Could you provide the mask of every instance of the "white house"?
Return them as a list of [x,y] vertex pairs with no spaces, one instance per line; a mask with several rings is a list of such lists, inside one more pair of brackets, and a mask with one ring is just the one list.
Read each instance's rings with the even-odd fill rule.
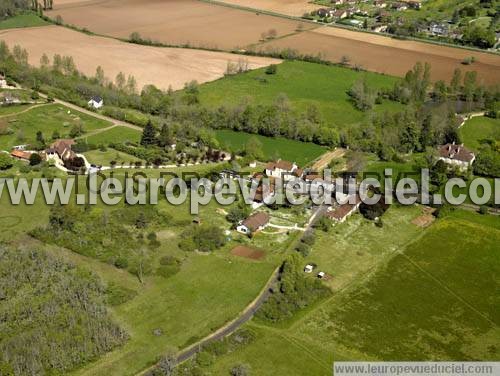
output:
[[282,160],[280,160],[273,162],[269,162],[266,166],[265,170],[265,174],[269,177],[277,178],[279,179],[290,180],[301,176],[303,172],[296,164],[291,162]]
[[458,145],[454,143],[452,144],[447,144],[439,147],[439,160],[442,160],[446,163],[457,166],[462,169],[466,169],[471,166],[475,159],[475,154],[471,151],[466,148],[462,145]]
[[268,225],[270,218],[269,214],[263,212],[259,212],[253,214],[243,221],[237,226],[237,231],[244,234],[250,234],[259,231],[263,229]]
[[93,107],[94,109],[98,109],[102,107],[104,103],[103,102],[103,98],[99,96],[94,96],[89,100],[88,105],[89,107]]
[[6,88],[7,86],[7,81],[4,76],[0,74],[0,88]]

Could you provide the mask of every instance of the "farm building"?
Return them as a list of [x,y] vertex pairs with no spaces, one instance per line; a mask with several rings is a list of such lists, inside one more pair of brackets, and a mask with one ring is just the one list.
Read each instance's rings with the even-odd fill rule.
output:
[[103,100],[103,98],[99,96],[94,96],[89,100],[88,105],[88,106],[94,108],[94,109],[98,109],[102,107],[104,103]]
[[29,161],[32,154],[33,153],[21,150],[12,150],[10,154],[12,157],[17,159],[25,161]]
[[475,159],[475,154],[471,151],[466,148],[462,145],[458,145],[454,143],[452,144],[447,144],[439,147],[439,159],[449,164],[457,166],[462,169],[466,169],[471,166]]
[[243,221],[237,227],[237,231],[244,234],[249,234],[254,233],[263,229],[268,225],[270,218],[269,214],[263,212],[259,212],[253,214]]

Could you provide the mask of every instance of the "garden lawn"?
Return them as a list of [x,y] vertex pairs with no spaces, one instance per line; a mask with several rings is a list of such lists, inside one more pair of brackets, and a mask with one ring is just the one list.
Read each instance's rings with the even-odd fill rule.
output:
[[110,123],[79,112],[59,104],[51,104],[34,108],[26,112],[16,115],[0,118],[0,127],[6,127],[12,130],[12,134],[0,136],[0,149],[8,149],[17,144],[24,143],[36,143],[36,132],[41,131],[47,144],[52,143],[51,138],[54,131],[58,131],[60,138],[68,138],[71,130],[75,125],[81,125],[84,131],[89,132],[112,125]]
[[117,126],[108,130],[85,137],[82,139],[86,139],[88,143],[92,144],[101,145],[107,145],[113,143],[122,143],[127,141],[134,142],[139,142],[141,137],[141,132],[137,130],[130,128],[122,126]]
[[494,119],[486,117],[474,117],[467,121],[460,130],[460,133],[465,146],[477,151],[480,147],[482,140],[489,139],[500,141],[500,119]]
[[105,151],[98,150],[94,150],[84,153],[89,163],[102,166],[111,166],[110,162],[113,161],[117,162],[115,166],[121,166],[122,162],[126,165],[132,164],[138,161],[142,163],[145,162],[131,155],[110,148]]
[[244,150],[246,144],[250,138],[255,137],[262,143],[262,150],[265,160],[275,160],[279,158],[295,162],[302,167],[310,163],[327,151],[327,149],[315,144],[281,138],[275,138],[228,130],[216,130],[216,136],[222,148],[231,151],[240,151]]
[[[357,72],[351,69],[297,61],[286,61],[278,66],[276,75],[265,75],[265,69],[260,69],[233,76],[229,76],[200,86],[200,100],[202,105],[212,106],[217,105],[236,105],[249,99],[253,104],[272,104],[280,94],[284,93],[290,101],[292,107],[303,112],[311,105],[315,105],[329,123],[338,128],[344,128],[361,122],[365,117],[365,113],[355,109],[347,92],[357,80],[365,78],[371,88],[391,88],[398,78],[367,72]],[[403,108],[400,104],[386,101],[374,107],[376,112],[393,111]]]

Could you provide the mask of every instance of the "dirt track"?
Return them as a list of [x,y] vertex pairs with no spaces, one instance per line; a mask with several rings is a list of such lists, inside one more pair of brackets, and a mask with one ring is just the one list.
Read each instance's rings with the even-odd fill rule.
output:
[[[451,77],[455,68],[459,68],[463,71],[474,70],[478,72],[478,77],[488,84],[500,83],[500,56],[491,54],[474,52],[469,50],[440,46],[421,42],[397,40],[381,36],[329,27],[323,27],[266,43],[261,46],[262,50],[292,48],[308,54],[321,54],[324,58],[338,63],[344,55],[350,57],[352,65],[359,65],[365,69],[391,75],[402,76],[418,61],[429,62],[432,66],[432,79],[437,80],[442,79],[448,81]],[[460,63],[469,56],[475,56],[476,62],[470,66],[465,66]]]
[[139,88],[147,84],[153,84],[162,89],[166,89],[171,85],[173,89],[181,89],[187,81],[196,80],[201,83],[214,80],[223,76],[226,70],[228,61],[237,62],[240,58],[248,61],[250,68],[256,68],[268,65],[279,60],[256,57],[242,57],[234,54],[176,48],[164,48],[143,46],[122,42],[109,38],[89,36],[66,28],[54,26],[36,28],[16,29],[0,31],[0,40],[4,40],[11,46],[19,44],[28,50],[30,64],[38,65],[42,54],[46,53],[51,59],[54,54],[68,55],[73,57],[78,69],[87,75],[94,76],[98,64],[102,67],[106,77],[113,79],[121,71],[136,78]]

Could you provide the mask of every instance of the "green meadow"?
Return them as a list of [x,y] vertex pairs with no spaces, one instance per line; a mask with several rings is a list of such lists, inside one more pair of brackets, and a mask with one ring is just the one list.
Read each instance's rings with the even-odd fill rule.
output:
[[355,217],[326,234],[320,235],[309,258],[333,276],[330,282],[335,291],[333,296],[286,326],[269,326],[253,321],[247,325],[258,333],[258,340],[236,352],[219,357],[209,369],[212,374],[226,374],[235,363],[242,362],[249,364],[253,373],[261,375],[285,374],[296,375],[306,374],[331,375],[331,365],[334,360],[487,360],[496,360],[500,355],[498,344],[500,319],[497,313],[500,302],[498,294],[500,283],[496,277],[500,271],[500,255],[497,250],[500,239],[500,222],[498,218],[457,210],[444,219],[440,219],[426,229],[418,228],[409,222],[420,214],[420,207],[402,208],[393,207],[383,216],[384,226],[380,229]]
[[492,139],[496,141],[500,141],[500,119],[494,119],[486,117],[474,117],[467,121],[460,130],[461,137],[464,144],[474,150],[478,150],[483,140]]
[[279,158],[296,162],[300,166],[305,166],[326,152],[328,149],[315,144],[281,138],[275,138],[256,135],[228,130],[216,130],[216,136],[222,148],[231,151],[240,151],[244,150],[245,146],[249,139],[253,138],[257,138],[262,145],[262,150],[265,160],[275,160]]
[[[265,74],[265,69],[260,69],[233,76],[229,76],[200,86],[200,100],[203,105],[211,106],[220,105],[235,105],[248,102],[256,104],[272,104],[281,93],[287,96],[293,109],[303,112],[310,106],[316,106],[321,113],[328,122],[338,128],[344,128],[362,122],[365,117],[365,113],[355,109],[349,97],[347,92],[356,81],[362,78],[366,79],[369,86],[376,88],[391,88],[398,78],[367,72],[357,72],[353,70],[340,67],[295,61],[286,61],[278,66],[276,75]],[[385,101],[381,104],[375,106],[375,112],[394,111],[402,108],[401,104]]]
[[32,107],[29,111],[9,114],[0,118],[0,149],[6,150],[17,144],[35,143],[37,131],[41,131],[46,143],[50,142],[54,131],[58,132],[60,138],[68,138],[71,130],[74,126],[81,126],[85,132],[91,132],[111,125],[110,123],[79,112],[59,104],[49,104],[36,107]]
[[0,21],[0,30],[4,29],[21,28],[30,27],[45,26],[50,24],[39,17],[35,14],[31,13],[27,13],[25,14],[21,14],[14,17],[11,17],[4,20]]

